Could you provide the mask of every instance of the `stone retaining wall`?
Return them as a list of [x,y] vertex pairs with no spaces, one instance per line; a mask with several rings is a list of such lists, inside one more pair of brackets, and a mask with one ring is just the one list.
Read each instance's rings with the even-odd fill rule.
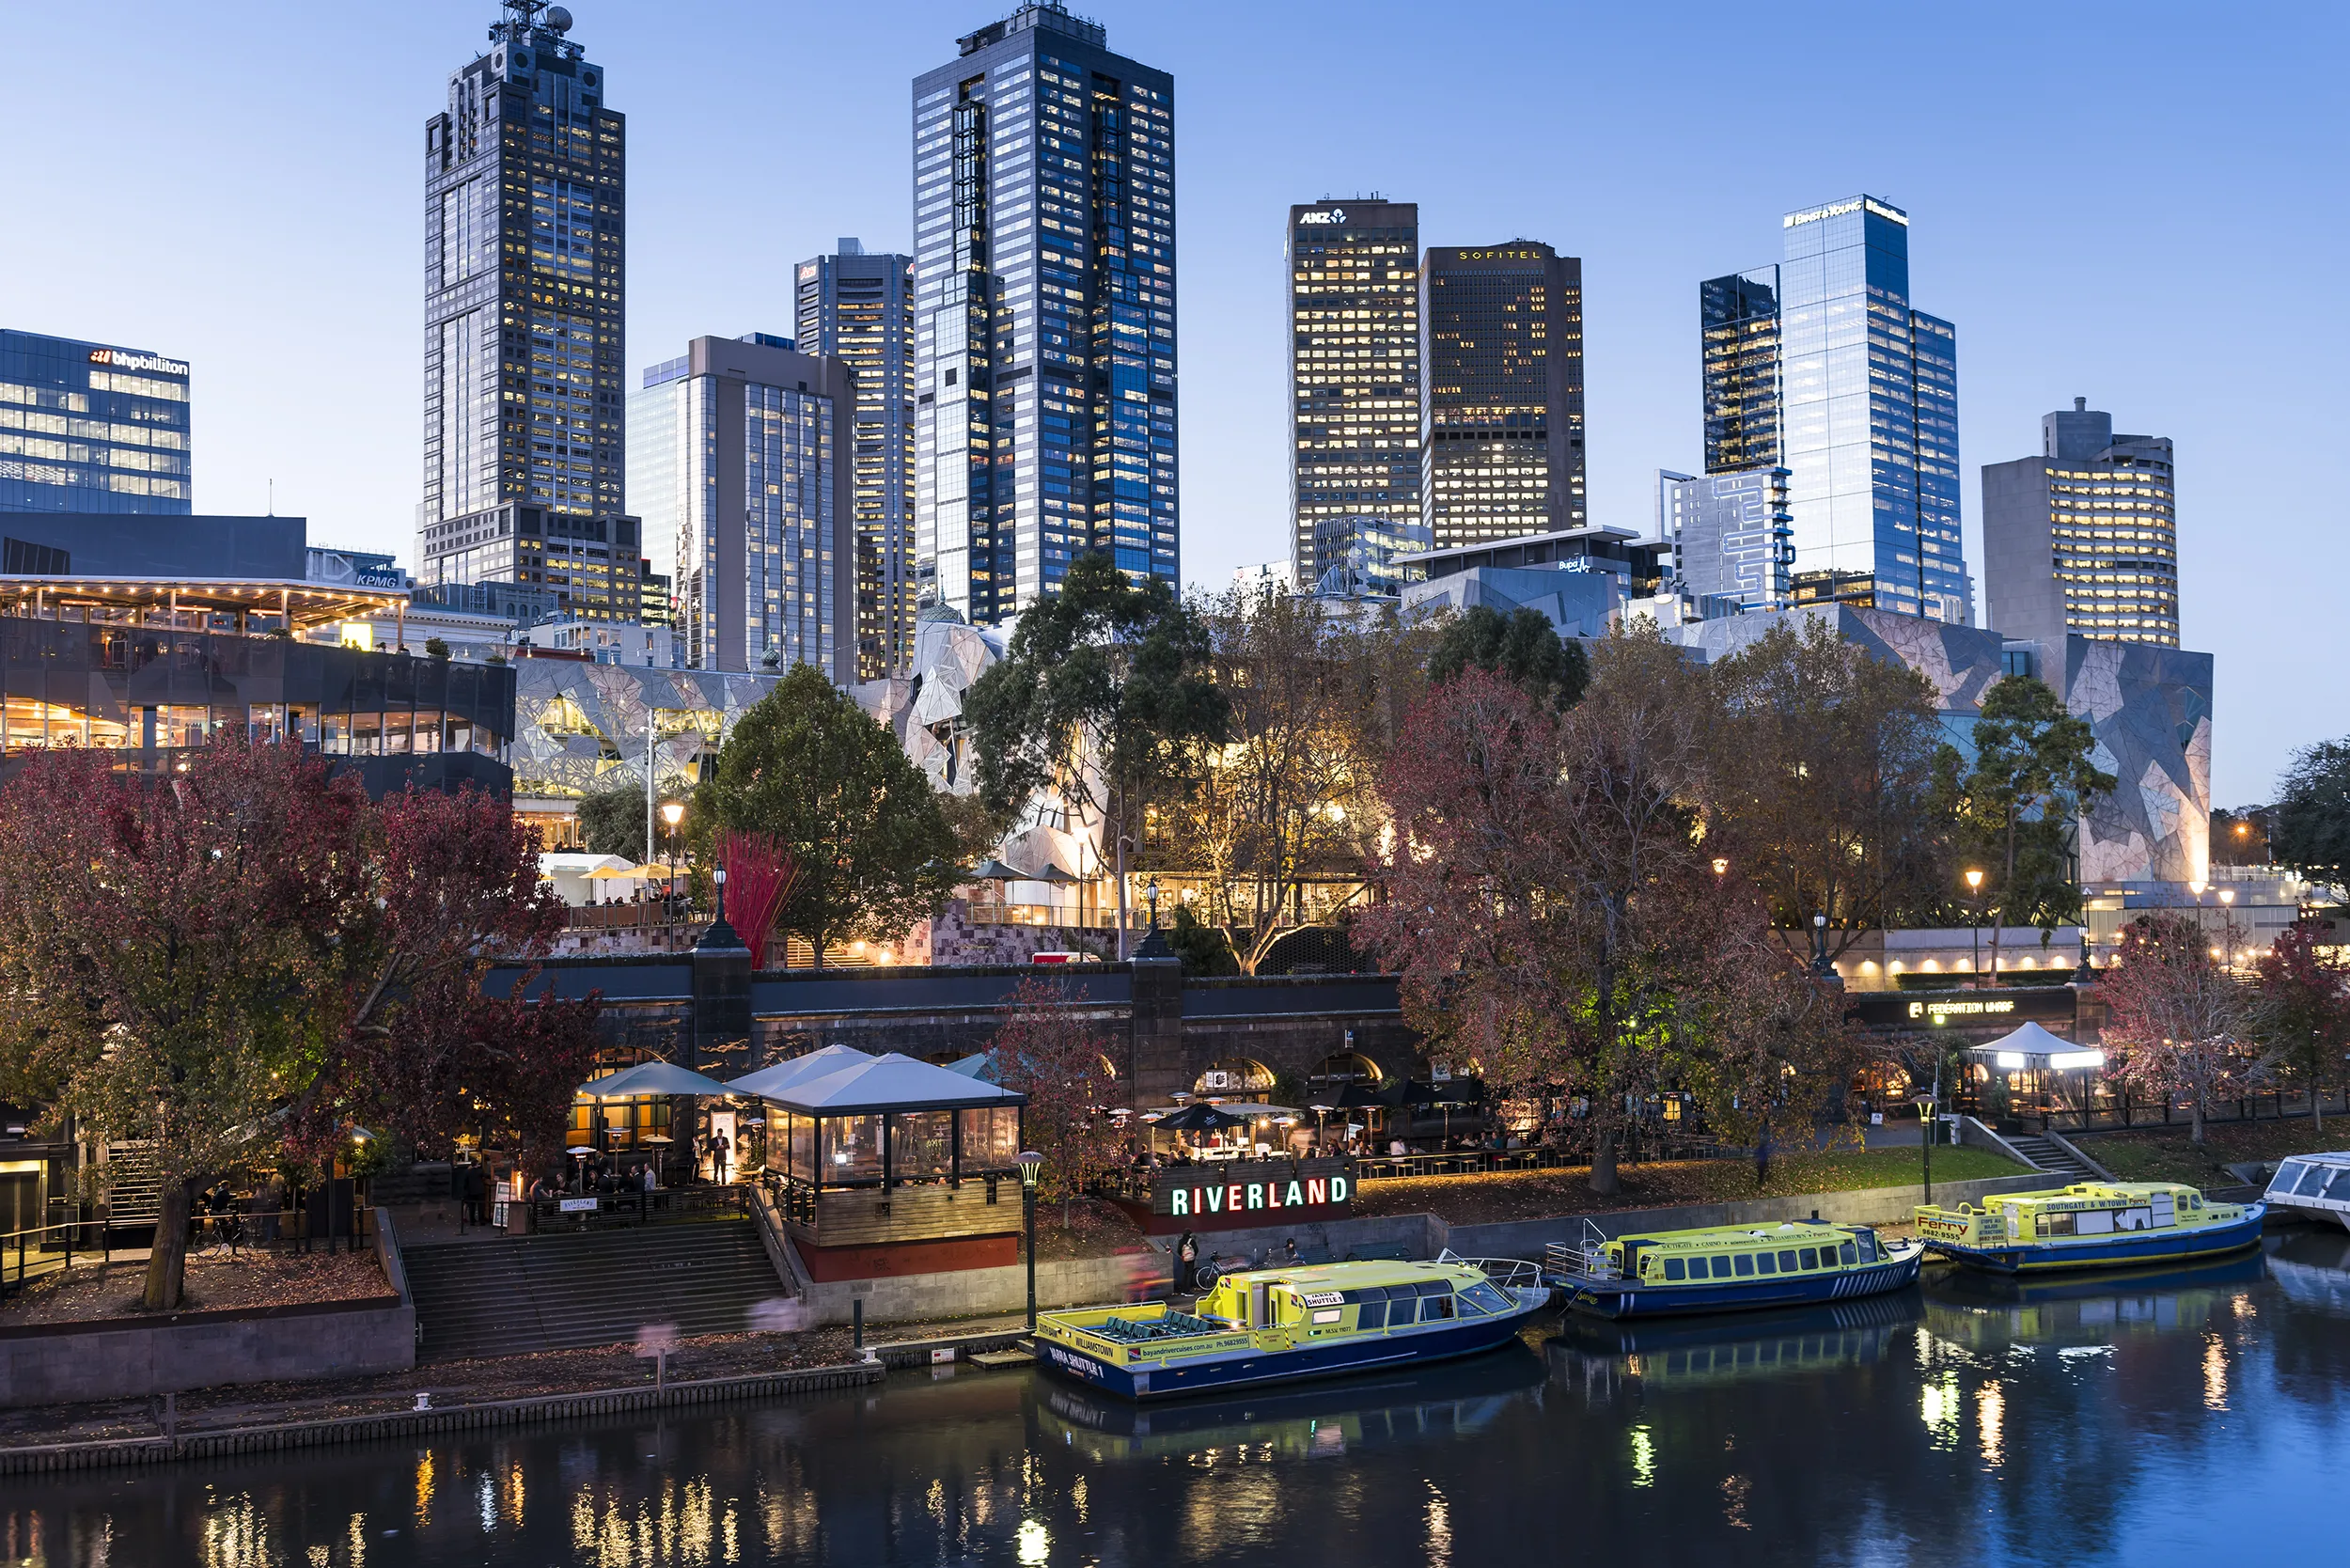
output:
[[390,1296],[359,1301],[231,1311],[181,1313],[150,1323],[109,1322],[31,1326],[0,1330],[0,1407],[83,1403],[243,1384],[363,1376],[409,1370],[415,1360],[414,1308]]
[[[851,1324],[859,1299],[868,1324],[956,1319],[1025,1310],[1027,1299],[1026,1265],[909,1275],[869,1279],[820,1282],[811,1278],[792,1247],[793,1291],[805,1313],[801,1323],[808,1326]],[[1037,1270],[1037,1297],[1040,1308],[1098,1305],[1125,1299],[1135,1279],[1136,1263],[1150,1261],[1136,1253],[1102,1258],[1042,1262]]]

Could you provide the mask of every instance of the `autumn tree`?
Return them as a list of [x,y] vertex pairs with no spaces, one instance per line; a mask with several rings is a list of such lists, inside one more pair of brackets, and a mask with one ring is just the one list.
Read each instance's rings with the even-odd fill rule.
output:
[[2119,781],[2094,765],[2095,738],[2088,722],[2069,713],[2054,690],[2037,678],[2008,675],[1988,688],[1971,732],[1975,755],[1970,764],[1953,745],[1939,748],[1935,764],[1936,808],[1950,823],[1960,857],[1983,862],[1988,873],[1982,897],[1991,916],[1991,970],[1996,976],[2004,927],[2037,924],[2044,932],[2081,916],[2082,901],[2072,850],[2077,821]]
[[1087,1005],[1085,989],[1038,978],[1024,979],[1010,996],[1010,1013],[990,1043],[998,1083],[1027,1097],[1022,1123],[1026,1144],[1045,1157],[1040,1179],[1041,1196],[1061,1201],[1067,1222],[1069,1204],[1116,1167],[1120,1150],[1119,1134],[1107,1111],[1119,1105],[1120,1092],[1109,1054],[1113,1043]]
[[875,721],[812,666],[795,663],[770,692],[738,721],[720,754],[714,776],[701,786],[695,819],[704,849],[723,830],[766,835],[796,866],[796,874],[776,921],[777,929],[808,941],[821,966],[825,947],[852,940],[892,941],[943,906],[958,882],[956,839],[924,774],[906,755],[890,730]]
[[1428,662],[1430,679],[1442,684],[1470,667],[1501,675],[1547,706],[1562,710],[1579,700],[1590,679],[1590,659],[1580,639],[1562,638],[1548,618],[1536,609],[1520,605],[1506,616],[1491,606],[1476,604],[1449,619],[1438,633]]
[[[2099,992],[2109,1011],[2102,1035],[2107,1050],[2107,1078],[2170,1100],[2183,1094],[2190,1101],[2192,1143],[2202,1146],[2210,1105],[2242,1092],[2264,1073],[2264,1062],[2247,1036],[2248,998],[2245,987],[2228,972],[2203,927],[2185,914],[2153,912],[2124,926],[2116,960],[2099,974]],[[2242,933],[2232,924],[2222,933],[2221,949],[2231,951]]]
[[1726,719],[1713,734],[1714,816],[1708,842],[1740,877],[1762,890],[1775,926],[1810,933],[1814,914],[1825,914],[1832,958],[1867,932],[1930,915],[1947,897],[1947,839],[1934,803],[1935,756],[1942,740],[1935,693],[1924,678],[1905,666],[1872,656],[1821,619],[1806,619],[1800,631],[1783,623],[1711,669]]
[[2350,1049],[2350,975],[2330,944],[2326,921],[2304,917],[2282,933],[2257,962],[2257,977],[2248,1011],[2250,1032],[2285,1074],[2309,1093],[2313,1122],[2322,1126],[2324,1096],[2342,1076],[2345,1049]]

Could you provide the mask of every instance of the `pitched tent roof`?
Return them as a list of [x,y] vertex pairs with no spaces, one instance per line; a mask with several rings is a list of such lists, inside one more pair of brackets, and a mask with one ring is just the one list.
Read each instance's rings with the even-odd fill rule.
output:
[[944,1064],[948,1071],[984,1082],[998,1083],[1000,1078],[996,1062],[993,1051],[972,1054]]
[[2043,1058],[2031,1065],[2044,1067],[2046,1058],[2057,1054],[2078,1055],[2095,1048],[2082,1046],[2055,1034],[2034,1022],[2027,1022],[1997,1041],[1969,1047],[1969,1054],[1982,1058],[2002,1054],[2020,1054],[2029,1058]]
[[838,1072],[845,1068],[875,1059],[870,1054],[835,1043],[805,1055],[729,1080],[727,1088],[733,1093],[772,1097],[776,1091],[791,1084]]
[[804,1114],[833,1115],[1025,1105],[1026,1096],[898,1053],[889,1053],[830,1074],[804,1079],[765,1094],[766,1098]]
[[730,1086],[668,1062],[647,1061],[603,1076],[580,1086],[579,1094],[608,1097],[672,1094],[726,1095]]

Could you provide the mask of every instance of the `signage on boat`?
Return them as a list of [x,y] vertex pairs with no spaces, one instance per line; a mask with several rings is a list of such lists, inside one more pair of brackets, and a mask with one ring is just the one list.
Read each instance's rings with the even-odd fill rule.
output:
[[1272,1159],[1208,1165],[1167,1167],[1152,1173],[1150,1231],[1154,1234],[1271,1226],[1295,1220],[1324,1220],[1347,1216],[1356,1181],[1351,1159]]
[[1309,1308],[1324,1308],[1343,1306],[1344,1300],[1343,1294],[1339,1292],[1310,1292],[1304,1294],[1301,1298],[1304,1305]]

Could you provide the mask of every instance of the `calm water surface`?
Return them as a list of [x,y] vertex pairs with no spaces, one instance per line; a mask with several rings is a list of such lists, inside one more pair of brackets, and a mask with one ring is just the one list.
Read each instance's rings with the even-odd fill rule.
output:
[[62,1567],[390,1568],[412,1564],[1102,1564],[1495,1565],[1636,1552],[1642,1563],[2324,1563],[2350,1554],[2350,1236],[2304,1231],[2270,1238],[2265,1253],[2188,1271],[2020,1290],[1949,1275],[1898,1297],[1788,1316],[1619,1331],[1546,1319],[1506,1352],[1421,1373],[1138,1411],[1027,1373],[900,1374],[873,1392],[516,1435],[274,1458],[163,1476],[121,1474],[0,1487],[0,1562]]

